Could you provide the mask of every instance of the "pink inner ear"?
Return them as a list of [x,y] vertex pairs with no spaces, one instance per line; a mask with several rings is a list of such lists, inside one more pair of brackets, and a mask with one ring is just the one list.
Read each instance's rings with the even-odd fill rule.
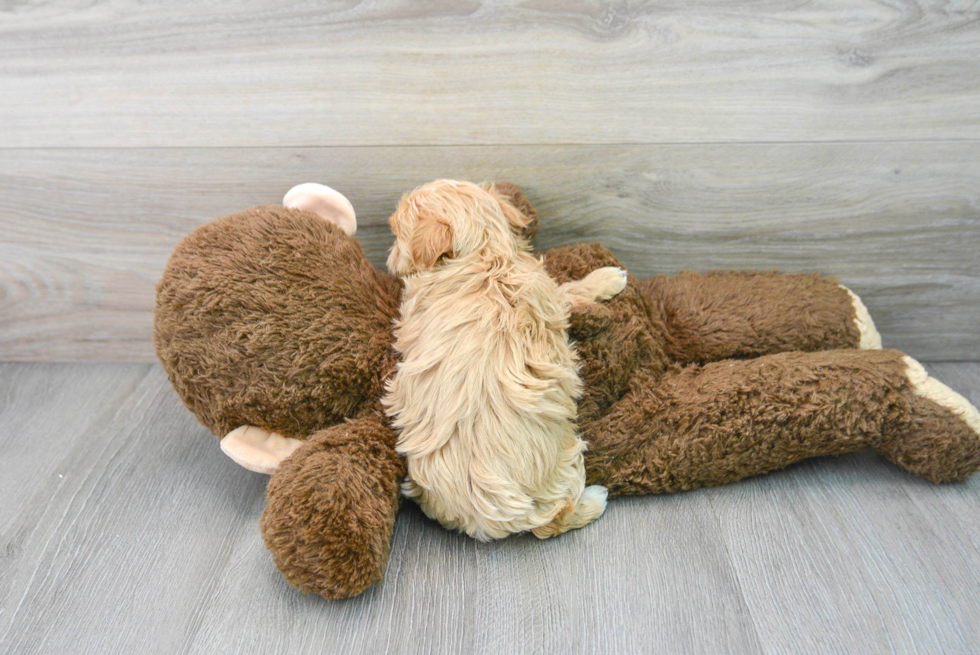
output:
[[294,187],[287,192],[283,199],[283,205],[288,208],[312,212],[331,223],[338,226],[347,234],[353,236],[356,231],[356,215],[353,207],[349,200],[337,191],[327,186],[314,183],[304,183]]
[[279,464],[304,443],[300,440],[284,437],[255,426],[244,425],[227,434],[220,442],[220,449],[239,465],[254,472],[270,474],[278,468]]

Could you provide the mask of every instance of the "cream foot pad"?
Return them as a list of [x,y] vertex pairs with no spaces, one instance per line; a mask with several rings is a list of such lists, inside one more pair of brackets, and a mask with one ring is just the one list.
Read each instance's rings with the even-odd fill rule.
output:
[[840,286],[849,294],[855,313],[855,319],[860,334],[859,349],[882,349],[882,343],[881,338],[866,307],[859,297],[846,287],[842,285]]
[[948,409],[962,418],[972,430],[980,435],[980,412],[964,397],[929,375],[919,362],[908,356],[904,356],[903,359],[907,366],[906,374],[912,387],[916,394],[923,396]]

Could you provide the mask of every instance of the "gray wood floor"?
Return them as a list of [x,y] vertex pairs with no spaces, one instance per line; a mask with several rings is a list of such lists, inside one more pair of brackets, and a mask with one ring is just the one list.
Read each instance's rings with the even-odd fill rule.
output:
[[[242,470],[221,454],[216,442],[180,404],[157,365],[131,364],[0,364],[0,611],[0,653],[467,653],[556,652],[787,653],[975,653],[980,651],[980,477],[941,488],[905,474],[872,453],[816,460],[729,486],[681,494],[617,499],[598,523],[545,543],[529,537],[483,545],[441,529],[409,504],[400,515],[386,581],[359,598],[335,603],[298,593],[283,582],[263,546],[257,524],[264,502],[265,477]],[[929,371],[980,403],[980,363],[928,365]]]

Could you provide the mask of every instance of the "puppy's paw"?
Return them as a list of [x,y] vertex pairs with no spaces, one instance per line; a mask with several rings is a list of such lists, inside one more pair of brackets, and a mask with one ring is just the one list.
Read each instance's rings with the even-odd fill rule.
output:
[[600,517],[606,508],[608,493],[607,488],[599,485],[585,487],[576,505],[569,501],[565,508],[548,524],[532,529],[532,533],[541,540],[556,536],[570,530],[582,528]]
[[604,511],[607,504],[608,492],[607,488],[599,485],[592,485],[585,488],[580,499],[581,512],[592,520],[599,517]]
[[628,275],[627,271],[621,268],[612,266],[597,269],[587,276],[590,280],[594,279],[595,297],[596,301],[603,301],[608,300],[618,295],[627,287]]

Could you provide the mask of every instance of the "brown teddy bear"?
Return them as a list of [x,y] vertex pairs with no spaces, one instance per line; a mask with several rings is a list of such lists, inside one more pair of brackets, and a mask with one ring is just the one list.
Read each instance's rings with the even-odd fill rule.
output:
[[[399,310],[401,282],[369,264],[353,235],[356,225],[353,209],[343,196],[319,185],[301,185],[286,195],[283,206],[263,205],[200,226],[177,246],[158,285],[155,318],[155,349],[178,395],[235,460],[249,468],[272,473],[260,529],[284,578],[299,589],[333,599],[357,595],[383,579],[406,466],[394,450],[397,439],[379,403],[395,364],[392,327]],[[680,491],[735,481],[812,457],[874,448],[900,467],[937,483],[959,480],[980,467],[980,413],[900,351],[884,350],[862,302],[851,292],[826,276],[712,271],[630,281],[625,291],[609,303],[584,306],[572,311],[570,332],[580,355],[585,394],[579,404],[579,427],[586,442],[588,483],[607,486],[610,496]],[[580,278],[597,268],[621,263],[601,245],[575,245],[542,252],[548,271],[559,283]],[[530,218],[528,237],[538,228],[534,210],[516,185],[502,184],[497,189]]]

